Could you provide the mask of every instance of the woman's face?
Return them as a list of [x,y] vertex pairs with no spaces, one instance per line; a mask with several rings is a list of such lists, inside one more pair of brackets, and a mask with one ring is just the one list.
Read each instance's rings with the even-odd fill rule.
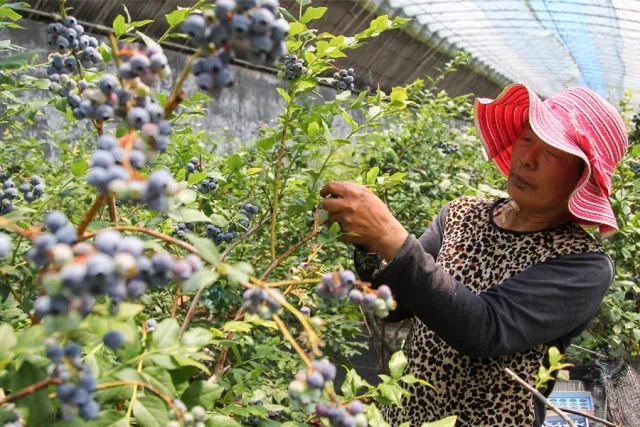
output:
[[521,206],[538,211],[557,210],[561,207],[567,208],[568,198],[580,179],[582,172],[582,159],[553,147],[543,142],[533,131],[527,122],[522,133],[512,146],[511,165],[508,177],[508,192],[511,198]]

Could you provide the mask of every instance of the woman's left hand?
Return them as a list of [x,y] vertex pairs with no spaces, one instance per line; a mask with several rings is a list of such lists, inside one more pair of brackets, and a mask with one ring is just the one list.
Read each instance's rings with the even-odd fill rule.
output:
[[339,222],[343,233],[354,233],[341,237],[342,241],[358,244],[364,247],[370,252],[378,252],[388,261],[394,258],[407,237],[408,233],[400,223],[392,214],[382,200],[375,195],[366,187],[346,182],[335,181],[327,183],[322,189],[320,193],[323,198],[322,206],[329,214],[329,222]]

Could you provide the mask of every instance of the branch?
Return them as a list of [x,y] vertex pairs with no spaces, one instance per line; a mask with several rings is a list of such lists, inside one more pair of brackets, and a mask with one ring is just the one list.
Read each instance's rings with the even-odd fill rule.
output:
[[[198,249],[188,243],[151,229],[143,227],[121,225],[123,226],[115,226],[104,228],[121,231],[127,231],[143,233],[160,239],[172,244],[179,246],[194,254],[199,255]],[[95,236],[98,232],[90,232],[82,235],[78,240],[82,241],[89,239]]]
[[288,250],[270,264],[261,276],[259,280],[265,280],[273,270],[298,249],[313,238],[320,233],[320,229],[316,228],[309,233],[301,240],[295,244],[291,246]]
[[36,392],[50,385],[56,385],[62,383],[62,379],[58,378],[48,378],[38,382],[25,387],[22,389],[6,397],[0,401],[0,407],[4,405]]
[[535,388],[522,379],[517,375],[509,368],[504,368],[504,371],[527,390],[531,393],[539,400],[542,402],[549,408],[558,414],[563,420],[567,422],[570,427],[575,427],[575,425],[571,419],[560,409],[555,405],[549,401],[546,397]]
[[312,367],[312,363],[310,359],[306,353],[302,349],[290,333],[282,320],[278,315],[274,314],[273,317],[279,328],[286,340],[290,342],[293,347],[309,369],[313,368]]
[[21,227],[12,221],[7,218],[0,216],[0,229],[5,229],[18,234],[25,238],[30,240],[41,233],[39,229],[35,227],[29,229],[25,229]]
[[110,222],[117,223],[117,214],[116,199],[115,195],[109,195],[108,200],[108,205],[110,218]]
[[165,107],[165,118],[169,119],[179,104],[184,98],[184,94],[182,90],[183,85],[190,73],[192,65],[196,58],[200,57],[200,49],[197,49],[191,57],[189,58],[177,80],[173,91],[168,99],[167,103]]
[[100,207],[104,204],[105,200],[105,196],[99,193],[91,206],[79,224],[77,230],[77,235],[79,238],[83,235],[91,221],[96,215]]

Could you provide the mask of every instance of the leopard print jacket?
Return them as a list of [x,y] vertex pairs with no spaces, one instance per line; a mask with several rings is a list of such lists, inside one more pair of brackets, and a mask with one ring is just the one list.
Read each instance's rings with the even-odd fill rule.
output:
[[[534,397],[503,373],[507,366],[530,383],[547,353],[549,345],[540,345],[518,353],[483,359],[469,357],[460,353],[446,343],[417,318],[413,316],[409,333],[403,348],[409,362],[406,372],[429,382],[434,389],[417,383],[408,386],[411,397],[403,400],[403,407],[385,406],[382,411],[386,420],[394,427],[408,421],[411,426],[420,426],[423,422],[432,421],[454,414],[458,416],[457,427],[506,426],[521,427],[534,425]],[[499,228],[490,219],[496,201],[462,196],[450,203],[445,219],[444,237],[437,261],[448,273],[475,293],[479,294],[534,265],[556,257],[585,252],[603,252],[602,248],[578,224],[570,223],[547,231],[528,233],[511,232]]]

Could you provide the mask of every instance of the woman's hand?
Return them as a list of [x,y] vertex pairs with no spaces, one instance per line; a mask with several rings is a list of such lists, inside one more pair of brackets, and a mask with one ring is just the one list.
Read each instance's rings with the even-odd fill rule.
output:
[[323,198],[322,206],[329,214],[329,222],[339,222],[344,233],[354,233],[355,235],[343,236],[340,240],[361,245],[371,252],[378,252],[388,261],[394,258],[408,235],[408,233],[395,217],[391,213],[385,204],[366,187],[346,182],[333,181],[328,183],[322,188],[320,193]]

